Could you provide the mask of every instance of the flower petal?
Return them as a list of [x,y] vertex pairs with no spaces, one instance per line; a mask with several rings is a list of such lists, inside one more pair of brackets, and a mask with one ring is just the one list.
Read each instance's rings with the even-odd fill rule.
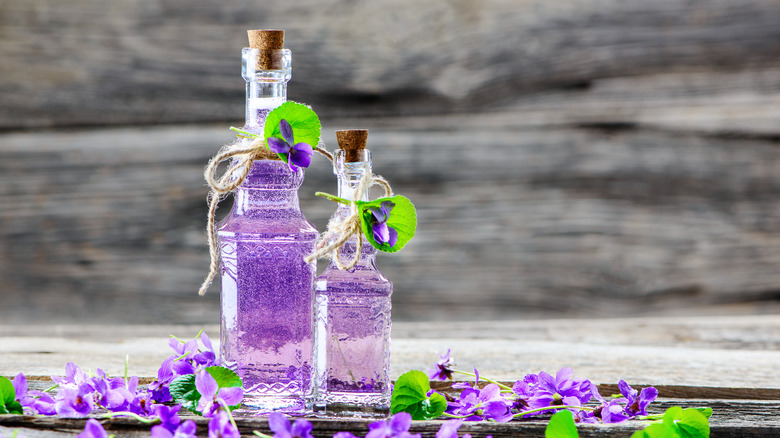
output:
[[[388,226],[389,234],[389,238],[387,242],[390,247],[393,247],[396,243],[398,239],[398,234],[396,230],[392,227]],[[478,380],[478,375],[477,378]]]
[[268,137],[267,142],[270,150],[276,153],[290,153],[290,145],[283,140],[276,137]]
[[25,376],[21,372],[13,379],[12,384],[15,391],[16,399],[19,400],[27,396],[28,390],[27,381]]
[[229,406],[233,406],[238,404],[242,401],[244,394],[242,387],[230,387],[228,388],[221,388],[218,393],[218,398],[220,398]]
[[217,383],[213,376],[211,376],[208,372],[204,370],[197,374],[195,378],[195,384],[196,388],[201,395],[201,400],[206,399],[213,399],[217,392],[219,388]]
[[404,412],[398,412],[392,416],[389,420],[389,425],[392,431],[397,432],[407,432],[411,426],[412,422],[412,418],[410,413]]
[[305,143],[297,143],[290,152],[290,161],[297,166],[306,168],[310,166],[311,158],[313,153],[311,148],[312,147]]
[[283,414],[276,412],[272,412],[268,418],[268,422],[270,430],[276,434],[282,434],[285,432],[290,433],[292,429],[290,422]]
[[286,119],[281,119],[279,123],[279,128],[282,135],[285,141],[290,145],[294,143],[293,132],[292,127]]
[[388,242],[390,238],[390,232],[388,227],[386,223],[377,223],[372,225],[372,230],[374,238],[377,243],[383,244]]

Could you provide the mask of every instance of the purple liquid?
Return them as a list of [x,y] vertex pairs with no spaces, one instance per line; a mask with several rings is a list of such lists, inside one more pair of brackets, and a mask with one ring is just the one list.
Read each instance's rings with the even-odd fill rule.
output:
[[[366,243],[363,248],[360,263],[350,271],[341,271],[331,265],[315,280],[317,339],[317,399],[314,409],[319,412],[335,416],[381,417],[389,414],[390,402],[390,320],[392,284],[375,268],[374,261],[376,250]],[[341,253],[343,262],[350,260],[355,250],[354,240],[343,247]]]
[[229,215],[219,224],[219,233],[222,262],[221,329],[221,363],[237,372],[244,382],[245,396],[242,408],[257,413],[279,411],[295,414],[305,414],[312,391],[311,380],[313,341],[312,321],[313,299],[312,284],[315,273],[315,263],[307,264],[302,259],[313,251],[318,233],[303,216],[299,208],[297,191],[303,179],[303,171],[294,172],[282,161],[256,160],[249,175],[236,192],[234,206]]

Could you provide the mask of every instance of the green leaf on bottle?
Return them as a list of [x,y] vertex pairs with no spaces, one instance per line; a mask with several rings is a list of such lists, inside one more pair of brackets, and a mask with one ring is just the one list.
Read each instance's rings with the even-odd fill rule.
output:
[[[384,252],[393,253],[402,249],[414,236],[416,231],[417,221],[416,210],[414,204],[407,198],[401,195],[397,195],[392,197],[379,198],[375,200],[367,202],[361,201],[355,201],[360,211],[363,232],[369,243],[377,249]],[[383,201],[390,201],[395,204],[388,218],[387,225],[395,229],[398,234],[397,241],[392,247],[386,243],[380,244],[375,240],[371,226],[371,220],[373,216],[370,210],[372,208],[380,208]]]
[[[199,415],[203,415],[197,409],[201,396],[195,385],[195,374],[190,374],[177,377],[170,383],[170,392],[175,404],[180,404],[185,408]],[[238,387],[242,387],[242,381],[238,375],[233,371],[227,368],[219,366],[212,366],[205,369],[216,381],[219,388]],[[231,411],[238,408],[240,405],[229,406]]]
[[545,438],[578,438],[579,436],[576,426],[574,422],[573,415],[569,410],[563,410],[556,413],[551,417],[549,422],[545,429]]
[[[321,134],[321,123],[316,113],[309,106],[299,103],[290,101],[284,103],[270,112],[266,118],[264,126],[264,135],[265,139],[272,137],[283,138],[279,128],[279,123],[284,118],[291,126],[295,143],[299,143],[304,142],[316,149],[319,143]],[[278,154],[283,161],[287,162],[287,154]]]
[[13,384],[7,377],[0,376],[0,414],[23,414],[23,409],[20,403],[15,400],[16,396]]
[[430,397],[426,394],[430,391],[430,382],[427,376],[421,371],[414,370],[406,373],[399,377],[394,386],[391,398],[391,413],[406,412],[412,415],[412,420],[429,420],[437,418],[443,414],[446,409],[447,405],[446,399],[441,394],[434,392]]

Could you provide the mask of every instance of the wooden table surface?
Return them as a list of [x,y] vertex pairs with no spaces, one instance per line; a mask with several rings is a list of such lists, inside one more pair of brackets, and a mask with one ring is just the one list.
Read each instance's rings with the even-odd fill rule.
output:
[[[656,385],[660,393],[659,401],[651,405],[651,412],[661,412],[669,406],[710,406],[715,410],[711,420],[712,436],[780,436],[780,423],[776,416],[780,411],[780,315],[758,316],[659,318],[422,323],[395,323],[393,330],[392,353],[392,378],[412,369],[424,369],[437,359],[436,353],[451,348],[460,369],[478,368],[482,375],[511,382],[530,372],[554,372],[565,365],[574,368],[576,377],[590,379],[609,392],[622,378],[634,386]],[[71,361],[85,369],[103,368],[110,374],[123,374],[126,354],[129,359],[129,373],[143,377],[154,377],[160,362],[170,354],[166,338],[172,334],[182,338],[192,338],[201,327],[180,325],[136,326],[66,325],[26,327],[19,325],[0,326],[0,375],[9,376],[22,372],[41,386],[49,375],[63,375],[66,362]],[[8,436],[17,428],[25,436],[73,436],[81,430],[85,421],[5,415],[0,417],[0,434]],[[511,422],[510,424],[469,423],[460,429],[478,436],[490,433],[494,436],[543,436],[545,421]],[[639,421],[609,426],[579,425],[580,436],[630,436],[631,432],[644,426]],[[316,435],[329,437],[335,431],[347,428],[362,436],[368,429],[365,421],[314,420]],[[119,436],[148,436],[148,427],[127,419],[106,420],[106,427]],[[243,433],[268,430],[265,419],[246,419],[238,421]],[[432,437],[441,422],[415,422],[413,430]],[[218,326],[206,326],[206,333],[218,339]],[[205,435],[205,421],[200,420],[201,430]]]

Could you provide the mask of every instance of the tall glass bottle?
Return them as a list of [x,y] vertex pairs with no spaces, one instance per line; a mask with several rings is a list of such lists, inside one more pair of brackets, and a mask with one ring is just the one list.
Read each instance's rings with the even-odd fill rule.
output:
[[[218,226],[222,265],[221,322],[221,363],[237,372],[243,380],[245,392],[243,408],[258,412],[280,411],[295,414],[304,414],[310,405],[312,392],[313,319],[313,280],[316,273],[315,263],[304,263],[304,257],[313,251],[319,233],[304,217],[299,207],[298,190],[304,178],[303,168],[293,172],[288,165],[279,160],[255,160],[243,184],[234,192],[234,204],[229,214]],[[281,39],[277,38],[277,45],[269,44],[281,31],[250,31],[250,43],[254,32],[261,42],[243,50],[242,72],[247,84],[246,121],[245,130],[262,134],[266,115],[273,109],[286,101],[286,87],[291,75],[291,51],[281,48]]]
[[[353,260],[357,249],[357,237],[364,240],[357,264],[350,270],[340,270],[333,261],[315,281],[315,332],[316,391],[314,409],[316,413],[331,416],[381,417],[390,414],[390,319],[392,284],[378,270],[375,263],[377,250],[362,235],[352,237],[338,252],[343,263]],[[370,151],[364,149],[367,131],[337,131],[339,146],[334,155],[334,172],[338,177],[338,196],[345,199],[354,199],[356,188],[365,173],[372,173]],[[345,219],[350,213],[349,206],[340,204],[332,219]],[[359,200],[368,201],[367,189]]]

